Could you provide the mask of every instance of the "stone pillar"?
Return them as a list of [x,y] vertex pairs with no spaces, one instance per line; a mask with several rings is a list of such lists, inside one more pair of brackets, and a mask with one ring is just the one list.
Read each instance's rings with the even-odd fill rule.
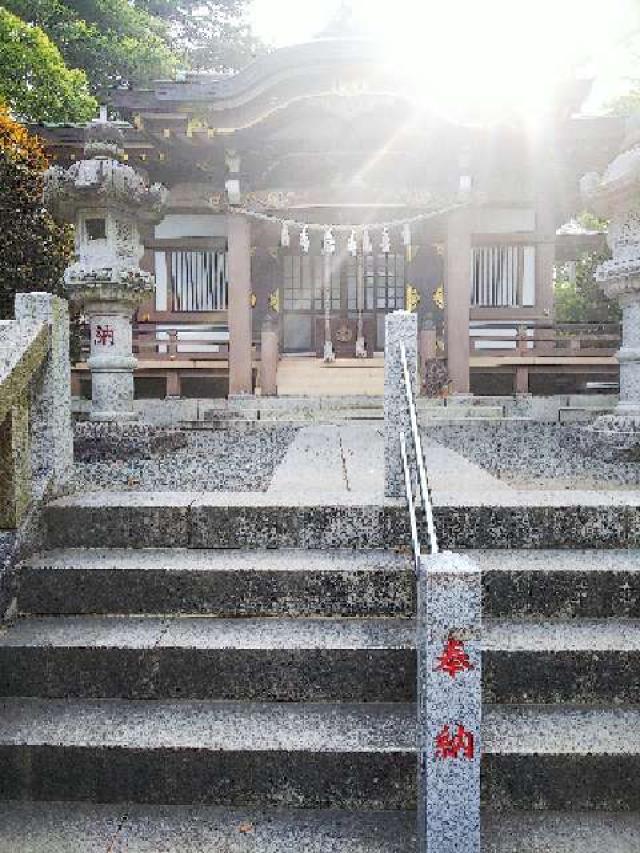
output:
[[131,421],[137,419],[137,414],[134,410],[134,371],[138,360],[132,355],[132,332],[131,317],[134,306],[116,297],[112,301],[85,301],[85,311],[90,321],[91,351],[87,364],[91,371],[92,383],[92,404],[90,417],[92,421]]
[[469,334],[470,300],[471,240],[470,228],[467,211],[458,211],[451,214],[448,224],[446,259],[445,312],[448,371],[453,393],[468,394],[470,387],[469,364],[470,353]]
[[411,430],[399,344],[404,343],[407,357],[407,361],[415,399],[417,383],[417,315],[406,311],[396,311],[385,316],[385,362],[384,385],[385,471],[385,496],[397,498],[405,495],[404,471],[400,451],[400,432],[404,430],[408,441]]
[[228,288],[229,356],[229,396],[252,394],[252,329],[251,306],[251,229],[249,221],[246,217],[238,214],[229,214],[227,218],[228,230]]
[[622,346],[617,355],[620,366],[620,395],[618,404],[615,411],[617,415],[630,417],[640,422],[640,278],[637,283],[638,289],[619,296],[618,301],[623,311],[622,332]]
[[279,353],[279,337],[277,325],[271,317],[267,316],[263,323],[261,333],[261,392],[262,396],[277,396],[277,376]]
[[418,851],[426,853],[480,853],[481,675],[481,574],[478,567],[469,557],[445,552],[420,558],[418,577],[417,653],[418,657],[418,748],[419,752]]
[[66,301],[47,293],[24,293],[15,295],[15,320],[36,320],[50,325],[51,347],[41,382],[34,391],[32,402],[31,449],[32,466],[36,490],[47,485],[56,490],[64,483],[73,466],[73,435],[71,415],[71,375],[69,351],[69,313]]

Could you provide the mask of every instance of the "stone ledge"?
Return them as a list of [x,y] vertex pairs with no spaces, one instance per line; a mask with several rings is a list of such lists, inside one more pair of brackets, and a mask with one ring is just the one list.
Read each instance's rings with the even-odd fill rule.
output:
[[74,430],[74,455],[77,462],[125,461],[133,458],[147,459],[185,447],[187,443],[187,437],[181,430],[133,423],[111,423],[82,422],[76,424]]

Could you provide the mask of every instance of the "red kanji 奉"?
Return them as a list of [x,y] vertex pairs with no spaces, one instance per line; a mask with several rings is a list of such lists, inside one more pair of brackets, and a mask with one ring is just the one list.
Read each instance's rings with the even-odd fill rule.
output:
[[463,642],[450,636],[442,653],[438,659],[438,663],[434,670],[445,672],[453,678],[459,673],[473,669],[473,665],[470,660],[468,655],[465,650]]

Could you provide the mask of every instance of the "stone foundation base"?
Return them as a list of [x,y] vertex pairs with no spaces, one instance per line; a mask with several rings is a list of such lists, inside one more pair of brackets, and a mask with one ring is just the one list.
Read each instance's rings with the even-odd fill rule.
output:
[[110,461],[124,461],[131,458],[146,459],[185,447],[187,443],[187,435],[177,429],[133,423],[115,423],[83,422],[75,424],[74,443],[74,457],[76,461],[87,462]]
[[618,415],[606,415],[597,418],[591,425],[578,425],[568,428],[578,450],[586,456],[596,456],[607,461],[640,461],[640,417],[634,417]]

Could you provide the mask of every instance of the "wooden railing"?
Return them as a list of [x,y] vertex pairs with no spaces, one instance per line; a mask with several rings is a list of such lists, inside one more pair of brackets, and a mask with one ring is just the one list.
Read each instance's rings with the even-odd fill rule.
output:
[[[518,325],[514,327],[487,323],[482,326],[482,330],[473,327],[470,332],[471,355],[499,357],[535,357],[539,356],[594,357],[609,357],[614,355],[620,347],[621,333],[619,325],[614,323],[568,324],[557,324],[548,326]],[[491,343],[500,345],[490,347]]]
[[188,329],[174,329],[168,328],[168,324],[162,323],[159,329],[158,324],[151,322],[133,324],[133,353],[142,361],[174,361],[179,360],[216,361],[228,359],[229,351],[228,342],[220,342],[213,340],[196,327],[192,331]]

